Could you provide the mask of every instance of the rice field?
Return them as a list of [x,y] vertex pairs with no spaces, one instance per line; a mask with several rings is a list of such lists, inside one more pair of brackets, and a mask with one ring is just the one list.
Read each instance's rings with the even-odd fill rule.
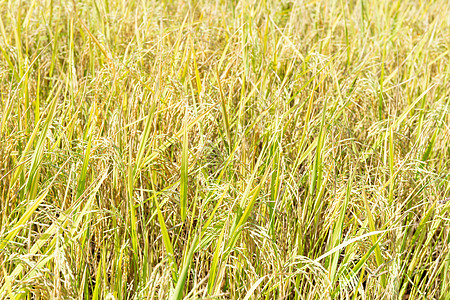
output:
[[0,299],[244,299],[400,299],[450,299],[450,1],[444,0],[105,0],[3,0],[0,9]]

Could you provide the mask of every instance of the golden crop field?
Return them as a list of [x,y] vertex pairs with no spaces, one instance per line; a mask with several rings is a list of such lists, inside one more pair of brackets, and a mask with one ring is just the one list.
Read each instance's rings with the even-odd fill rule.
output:
[[441,0],[3,0],[0,7],[0,299],[210,299],[362,299],[450,299],[450,1]]

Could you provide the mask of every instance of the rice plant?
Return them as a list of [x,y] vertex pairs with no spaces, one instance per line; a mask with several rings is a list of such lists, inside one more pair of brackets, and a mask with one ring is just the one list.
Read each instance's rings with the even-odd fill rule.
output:
[[0,3],[0,299],[179,299],[450,299],[450,80],[450,2],[446,0],[260,0],[5,0]]

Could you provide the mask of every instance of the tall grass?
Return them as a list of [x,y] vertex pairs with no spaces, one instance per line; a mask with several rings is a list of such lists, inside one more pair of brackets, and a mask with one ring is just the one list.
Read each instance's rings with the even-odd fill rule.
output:
[[11,0],[0,2],[0,299],[450,299],[450,201],[446,201],[450,187],[450,118],[450,3],[445,0],[424,1],[314,0],[310,1],[196,0],[128,0],[38,1]]

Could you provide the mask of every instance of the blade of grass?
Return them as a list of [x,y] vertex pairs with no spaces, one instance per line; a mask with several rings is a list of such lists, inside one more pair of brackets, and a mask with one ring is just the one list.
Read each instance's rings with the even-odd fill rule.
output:
[[190,249],[186,255],[185,259],[184,260],[183,266],[179,274],[180,274],[174,291],[171,298],[173,300],[178,300],[182,299],[183,295],[184,285],[185,287],[186,280],[193,257],[194,252],[197,246],[198,237],[196,236],[192,242]]
[[180,196],[181,218],[182,222],[186,221],[187,213],[187,199],[188,177],[188,125],[188,108],[186,105],[186,112],[184,124],[182,153],[181,168]]
[[153,198],[155,207],[156,207],[157,211],[158,221],[160,226],[163,242],[169,258],[171,265],[173,282],[177,282],[178,280],[178,268],[175,259],[175,257],[171,240],[166,226],[165,223],[164,217],[160,209],[156,194],[156,191],[154,186],[153,179],[151,179],[151,183],[154,196]]

